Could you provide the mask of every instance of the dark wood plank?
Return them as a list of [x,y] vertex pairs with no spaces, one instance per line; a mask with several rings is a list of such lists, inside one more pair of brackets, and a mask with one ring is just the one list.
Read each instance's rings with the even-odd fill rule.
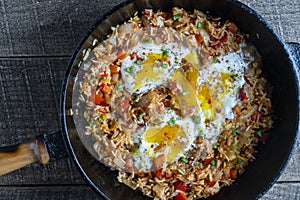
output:
[[[80,40],[82,36],[86,34],[93,24],[114,6],[123,1],[121,0],[110,0],[106,1],[100,0],[85,2],[78,0],[71,1],[25,0],[21,2],[14,0],[5,1],[0,0],[0,19],[4,19],[0,21],[0,57],[11,56],[62,55],[71,55],[76,45]],[[292,0],[288,2],[279,0],[267,0],[265,1],[241,0],[254,9],[264,17],[277,31],[284,40],[289,41],[300,42],[300,5],[298,0]]]
[[49,187],[41,186],[39,187],[37,186],[33,187],[0,187],[0,197],[2,199],[1,197],[5,197],[5,200],[27,200],[31,199],[56,200],[81,200],[85,199],[90,200],[101,200],[102,198],[98,195],[90,188],[87,186],[48,186]]
[[[91,199],[101,199],[101,197],[95,193],[92,189],[87,186],[78,186],[43,186],[25,187],[27,186],[21,187],[0,187],[0,196],[5,197],[6,200],[12,200],[19,199],[17,200],[37,199],[41,199],[39,198],[50,200],[54,200],[63,199],[61,200],[70,199],[74,200]],[[261,200],[287,200],[285,199],[295,200],[300,199],[300,183],[288,183],[286,184],[276,183],[272,189],[261,198]],[[288,189],[289,193],[286,192]]]

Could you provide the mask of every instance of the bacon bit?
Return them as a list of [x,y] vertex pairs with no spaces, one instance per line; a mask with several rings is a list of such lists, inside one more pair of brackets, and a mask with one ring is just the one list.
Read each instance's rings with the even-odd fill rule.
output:
[[110,70],[111,74],[118,74],[120,69],[120,67],[116,65],[110,65]]
[[159,170],[158,168],[155,172],[155,176],[159,178],[163,175],[163,172],[161,167]]
[[244,90],[244,88],[240,88],[240,98],[243,102],[246,98],[247,100],[247,96]]
[[186,192],[188,188],[188,187],[187,183],[183,182],[179,180],[179,182],[178,180],[175,184],[175,190],[179,190],[183,192]]
[[124,99],[124,100],[121,106],[122,110],[125,111],[127,110],[130,104],[130,101],[128,99]]
[[237,169],[232,168],[231,170],[230,168],[230,178],[232,179],[236,179],[237,177],[238,172]]
[[208,184],[209,187],[213,187],[217,182],[215,181],[213,181]]
[[232,110],[238,117],[241,113],[241,108],[237,105],[235,105],[232,109]]
[[211,162],[214,158],[212,156],[211,158],[205,159],[203,160],[204,164],[208,165],[208,164],[212,163]]
[[232,23],[228,23],[226,29],[227,30],[234,34],[234,32],[235,34],[237,30],[237,26],[236,25]]
[[271,136],[269,132],[267,132],[263,131],[262,134],[262,135],[259,139],[259,141],[265,143],[270,137]]
[[250,81],[247,76],[244,76],[244,79],[246,82],[247,83],[252,87],[253,87],[253,85]]
[[105,101],[105,99],[103,97],[102,93],[96,93],[95,95],[90,98],[92,98],[92,102],[93,100],[95,104],[98,105],[99,105]]
[[201,35],[200,34],[196,34],[195,37],[196,40],[198,44],[199,44],[203,43],[203,39]]
[[220,38],[219,41],[220,43],[224,43],[227,39],[227,35],[226,34]]
[[175,200],[187,200],[188,198],[181,192],[179,192],[175,198]]

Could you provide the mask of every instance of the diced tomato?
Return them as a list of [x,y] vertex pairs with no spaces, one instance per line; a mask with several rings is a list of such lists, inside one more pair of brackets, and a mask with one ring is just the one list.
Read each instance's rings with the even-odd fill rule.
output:
[[204,164],[206,164],[206,165],[211,163],[211,161],[215,158],[211,157],[213,158],[210,158],[203,160]]
[[230,168],[230,178],[232,179],[236,179],[238,174],[238,173],[237,169],[232,168],[231,170]]
[[101,106],[106,107],[107,107],[110,105],[104,102],[102,102],[98,104]]
[[227,35],[225,33],[225,35],[221,37],[219,41],[221,42],[219,43],[224,43],[227,39]]
[[201,44],[203,41],[203,39],[201,35],[200,34],[196,34],[195,37],[196,40],[198,44]]
[[175,189],[178,190],[183,191],[181,192],[186,192],[188,188],[188,185],[185,183],[181,181],[177,181],[175,184]]
[[163,172],[162,168],[158,169],[155,171],[155,176],[159,178],[162,176]]
[[120,69],[120,67],[116,65],[112,65],[111,64],[110,69],[111,74],[118,74]]
[[130,104],[130,101],[128,99],[124,99],[124,100],[121,106],[123,111],[126,111],[128,108]]
[[247,96],[244,90],[244,88],[240,88],[240,98],[243,102],[246,98],[247,100]]
[[186,200],[189,199],[185,196],[186,195],[181,192],[179,192],[175,198],[175,200]]
[[94,95],[94,99],[93,100],[96,105],[99,105],[105,101],[101,93],[97,93]]
[[161,16],[165,19],[167,18],[168,14],[169,13],[164,12],[164,14],[163,12]]

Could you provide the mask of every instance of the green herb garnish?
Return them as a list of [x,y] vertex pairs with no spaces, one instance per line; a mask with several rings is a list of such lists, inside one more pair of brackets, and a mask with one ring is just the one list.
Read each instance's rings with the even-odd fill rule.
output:
[[235,150],[238,150],[238,146],[237,145],[233,145],[233,147],[231,147]]
[[232,133],[234,137],[236,137],[238,132],[238,129],[235,129]]
[[212,145],[214,149],[218,148],[219,144],[217,141],[216,143],[215,143]]
[[169,125],[171,126],[175,125],[175,119],[172,117],[171,117],[168,122]]
[[203,28],[204,26],[204,24],[200,22],[198,22],[197,25],[198,28]]
[[143,61],[141,60],[137,60],[135,63],[138,65],[142,65],[143,63]]
[[177,14],[173,16],[173,20],[175,21],[182,18],[182,14]]
[[95,77],[90,79],[90,83],[92,83],[97,80]]
[[101,81],[106,80],[106,77],[101,77],[100,79]]
[[91,121],[89,124],[90,129],[91,128],[93,127],[93,123]]
[[237,160],[238,165],[239,164],[243,163],[243,160],[239,158]]
[[212,160],[211,163],[211,165],[215,166],[216,165],[216,161],[214,160]]
[[119,84],[117,84],[116,88],[117,86],[117,90],[121,91],[125,90],[122,88],[124,87]]
[[142,120],[144,115],[146,114],[144,113],[140,113],[138,117],[138,120],[141,121]]
[[140,100],[140,96],[136,96],[138,97],[133,101],[136,103],[138,103]]
[[201,118],[198,116],[194,116],[194,121],[197,125],[198,124],[201,122]]
[[164,56],[168,56],[169,53],[167,48],[164,46],[161,48],[161,52],[162,51]]
[[213,58],[213,63],[217,63],[218,62],[218,58],[216,57]]
[[102,122],[106,121],[100,117],[98,117],[98,122],[102,123]]
[[183,91],[185,92],[182,92],[183,97],[184,96],[190,93],[187,91]]
[[163,68],[168,68],[169,64],[168,66],[168,63],[163,62],[161,66]]
[[262,130],[259,130],[255,133],[260,137],[262,137]]
[[135,67],[133,66],[132,66],[125,68],[125,70],[126,72],[131,74],[132,75],[133,75],[135,71]]
[[188,159],[184,156],[182,157],[181,158],[182,162],[187,164],[188,163]]
[[151,39],[150,37],[148,40],[148,43],[152,43],[153,41],[152,37]]

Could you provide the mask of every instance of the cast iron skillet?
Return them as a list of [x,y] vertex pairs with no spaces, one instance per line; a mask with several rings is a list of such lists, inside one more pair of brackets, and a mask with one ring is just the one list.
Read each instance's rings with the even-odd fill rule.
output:
[[[264,144],[260,144],[257,149],[256,160],[248,165],[244,173],[236,180],[232,186],[222,188],[218,194],[208,199],[240,200],[260,198],[274,183],[282,173],[295,147],[299,130],[299,64],[300,44],[285,44],[263,18],[250,8],[235,0],[208,0],[204,1],[196,0],[166,0],[162,1],[156,0],[133,0],[122,3],[116,7],[94,26],[91,32],[85,36],[75,51],[67,69],[65,78],[63,82],[61,98],[61,122],[62,130],[44,135],[39,140],[17,146],[6,148],[0,148],[0,164],[5,155],[10,155],[16,151],[23,155],[22,149],[25,144],[30,149],[35,159],[44,163],[66,156],[64,145],[68,150],[70,155],[91,187],[105,199],[148,199],[139,192],[132,190],[126,186],[117,182],[117,173],[109,169],[95,159],[86,149],[79,138],[70,110],[72,106],[72,91],[74,82],[83,54],[84,49],[93,48],[93,42],[95,38],[102,42],[111,31],[111,27],[124,22],[137,11],[141,11],[146,8],[161,9],[168,12],[174,5],[190,11],[197,9],[216,17],[230,20],[237,24],[241,32],[250,34],[249,41],[255,45],[263,58],[264,70],[268,76],[268,80],[273,87],[273,94],[272,98],[275,120],[274,127],[270,132],[271,138]],[[20,164],[13,168],[10,163],[5,166],[0,166],[0,175],[24,166]],[[16,162],[20,161],[19,157],[16,157]]]

